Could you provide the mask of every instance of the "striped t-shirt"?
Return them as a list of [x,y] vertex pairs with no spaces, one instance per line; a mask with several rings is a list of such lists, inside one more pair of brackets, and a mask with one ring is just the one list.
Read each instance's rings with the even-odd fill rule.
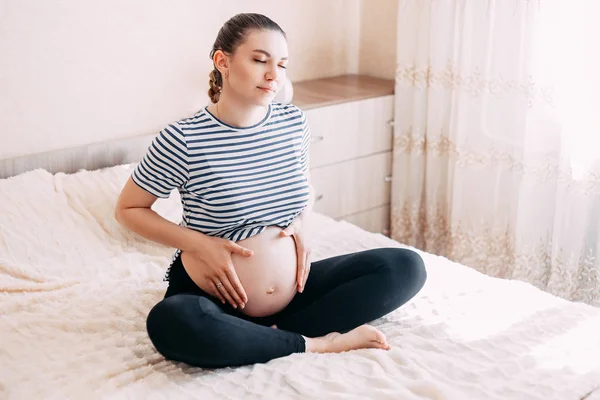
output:
[[[241,128],[230,126],[215,118],[206,107],[191,117],[169,124],[155,137],[146,154],[132,174],[133,181],[139,186],[159,198],[167,198],[172,190],[177,188],[181,196],[183,211],[181,225],[208,235],[238,241],[260,233],[268,226],[287,227],[304,209],[308,203],[309,189],[305,173],[308,168],[310,133],[304,113],[294,105],[271,103],[264,119],[254,126]],[[173,258],[177,257],[181,250],[177,250]]]

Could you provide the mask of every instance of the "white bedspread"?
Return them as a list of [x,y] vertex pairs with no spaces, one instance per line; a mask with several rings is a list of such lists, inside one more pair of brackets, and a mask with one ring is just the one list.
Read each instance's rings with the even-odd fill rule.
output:
[[[145,332],[145,317],[150,308],[162,298],[167,284],[161,280],[173,250],[156,245],[120,227],[113,218],[113,209],[119,190],[133,169],[129,164],[101,171],[54,175],[38,170],[0,181],[0,399],[188,398],[213,399],[277,398],[294,399],[579,399],[600,386],[600,309],[559,299],[520,282],[490,278],[459,264],[422,252],[429,276],[425,287],[409,304],[372,323],[385,333],[393,346],[392,351],[364,350],[329,355],[297,354],[258,365],[218,370],[203,370],[164,360],[154,349]],[[368,233],[350,224],[318,216],[319,226],[315,255],[317,259],[368,248],[401,245],[381,235]],[[178,220],[178,199],[174,196],[158,203],[156,209],[174,222]]]

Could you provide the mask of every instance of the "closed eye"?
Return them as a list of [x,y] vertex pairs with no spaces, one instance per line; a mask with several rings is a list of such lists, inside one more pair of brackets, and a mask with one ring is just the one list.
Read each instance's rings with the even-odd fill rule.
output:
[[[253,61],[260,63],[266,64],[266,61],[256,59]],[[283,69],[287,69],[287,67],[283,65],[279,65],[277,66]]]

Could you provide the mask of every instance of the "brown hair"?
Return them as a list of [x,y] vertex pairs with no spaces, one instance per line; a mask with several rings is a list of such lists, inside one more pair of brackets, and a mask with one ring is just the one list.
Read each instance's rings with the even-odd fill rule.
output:
[[[286,34],[279,25],[269,18],[261,14],[251,13],[238,14],[229,19],[220,29],[209,56],[212,61],[214,54],[217,50],[221,50],[229,54],[234,54],[236,49],[243,43],[249,30],[255,29],[262,30],[271,30],[280,32],[285,38]],[[218,103],[223,85],[223,80],[220,72],[213,64],[213,70],[209,75],[209,87],[208,94],[212,103]]]

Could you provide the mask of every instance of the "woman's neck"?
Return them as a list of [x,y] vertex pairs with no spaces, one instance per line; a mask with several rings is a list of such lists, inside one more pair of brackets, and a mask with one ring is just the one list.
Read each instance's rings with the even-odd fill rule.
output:
[[242,128],[252,126],[257,124],[264,119],[268,110],[268,106],[262,106],[239,102],[227,97],[221,97],[218,103],[209,106],[209,111],[221,121],[232,126]]

